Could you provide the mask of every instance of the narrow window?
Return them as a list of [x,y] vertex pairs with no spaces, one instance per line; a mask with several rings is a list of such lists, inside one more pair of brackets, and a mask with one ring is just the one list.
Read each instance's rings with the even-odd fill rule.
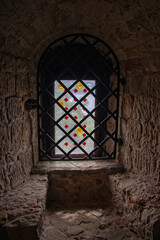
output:
[[[71,86],[73,86],[70,91],[65,93],[64,97],[60,98],[59,103],[60,105],[56,104],[54,110],[55,121],[59,121],[59,125],[63,128],[65,128],[65,132],[62,132],[56,124],[54,136],[55,142],[60,142],[59,146],[65,151],[68,152],[70,151],[81,142],[84,150],[89,154],[90,152],[94,150],[94,141],[90,138],[86,138],[87,134],[93,132],[92,136],[94,139],[95,135],[93,131],[95,127],[95,120],[91,117],[87,117],[89,112],[93,111],[95,107],[95,97],[91,94],[86,95],[88,91],[87,88],[93,89],[95,86],[95,80],[84,80],[75,84],[74,84],[76,80],[63,80],[62,85],[63,83],[67,90]],[[59,98],[64,90],[66,91],[61,84],[55,81],[54,88],[54,95],[55,99]],[[79,155],[84,153],[80,148],[76,148],[70,153],[75,154]],[[61,154],[60,148],[55,147],[55,155]],[[66,110],[72,109],[68,115],[64,113],[63,108]],[[74,122],[73,118],[79,122],[82,122],[82,124],[78,125]],[[65,135],[68,134],[74,139],[74,142],[68,137]],[[61,122],[58,120],[62,118]],[[93,112],[93,116],[95,115]],[[80,101],[80,103],[77,102]]]
[[118,121],[119,82],[119,67],[118,62],[113,52],[105,43],[93,36],[82,34],[77,34],[64,37],[57,40],[47,48],[41,58],[38,70],[38,103],[39,101],[38,114],[39,124],[38,128],[39,134],[39,151],[41,160],[72,160],[107,159],[114,159],[116,155],[117,129]]

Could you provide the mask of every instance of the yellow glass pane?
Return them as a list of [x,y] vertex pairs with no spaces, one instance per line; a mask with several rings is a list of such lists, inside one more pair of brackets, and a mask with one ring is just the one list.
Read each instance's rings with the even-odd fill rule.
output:
[[76,129],[76,133],[78,134],[82,134],[83,132],[83,131],[80,127]]
[[83,84],[79,82],[77,84],[77,89],[81,90],[82,89],[84,88]]
[[[60,99],[59,103],[63,108],[65,106],[65,102],[61,100]],[[60,107],[59,104],[58,107]]]
[[64,88],[59,82],[57,86],[60,90],[64,89]]

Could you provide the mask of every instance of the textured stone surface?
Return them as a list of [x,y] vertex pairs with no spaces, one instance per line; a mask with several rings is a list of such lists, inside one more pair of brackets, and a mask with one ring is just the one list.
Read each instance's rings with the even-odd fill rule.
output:
[[[14,240],[21,239],[28,239],[28,235],[32,240],[38,239],[38,232],[41,226],[41,220],[43,212],[45,208],[47,189],[47,177],[45,176],[36,175],[32,177],[26,182],[8,193],[0,199],[0,225],[4,227],[0,230],[0,237],[2,233],[2,229],[4,229],[9,238]],[[3,234],[2,237],[3,240]]]
[[96,240],[100,239],[105,240],[113,240],[111,239],[120,240],[144,240],[159,239],[160,229],[159,231],[160,208],[160,197],[159,186],[152,180],[139,174],[124,174],[110,175],[110,185],[113,196],[112,197],[112,206],[106,209],[96,208],[97,209],[92,208],[76,210],[55,210],[54,205],[45,212],[43,225],[40,240],[49,240],[54,238],[55,240],[62,239],[70,239]]
[[98,172],[112,174],[120,172],[123,172],[124,168],[119,164],[114,161],[94,160],[96,161],[64,161],[57,161],[51,162],[47,161],[47,162],[42,161],[37,163],[33,168],[32,171],[33,174],[42,174],[55,172],[66,172],[71,172],[75,171],[80,172],[88,172],[90,173],[96,171],[94,172]]
[[[140,239],[149,239],[147,240],[153,239],[154,231],[154,227],[159,220],[160,212],[160,194],[159,187],[152,178],[146,177],[140,174],[134,173],[136,174],[130,174],[128,173],[123,175],[111,176],[112,182],[112,187],[113,198],[118,211],[120,211],[122,216],[127,220],[128,228],[133,230],[137,235]],[[157,229],[155,226],[155,234],[157,234]]]
[[[127,170],[141,171],[160,183],[160,158],[159,156],[160,146],[160,73],[159,69],[160,63],[160,2],[156,0],[125,1],[125,0],[106,1],[100,0],[91,1],[79,0],[75,1],[61,0],[54,1],[44,0],[21,1],[1,0],[0,5],[0,122],[0,192],[1,194],[8,190],[17,186],[23,182],[28,175],[33,165],[38,159],[38,150],[36,124],[37,122],[36,109],[29,112],[24,109],[24,102],[30,98],[36,98],[36,72],[39,59],[44,49],[57,38],[66,34],[78,32],[89,33],[98,37],[105,41],[114,51],[118,58],[121,68],[121,72],[124,76],[126,80],[126,84],[121,86],[120,119],[119,137],[123,139],[123,145],[118,147],[118,156],[117,160],[125,166]],[[107,126],[112,130],[112,120]]]
[[102,172],[103,173],[97,172],[81,172],[69,171],[71,172],[57,173],[53,172],[49,174],[49,187],[48,196],[49,206],[51,205],[55,207],[55,208],[59,207],[63,208],[94,207],[100,206],[101,207],[105,207],[111,205],[112,195],[110,188],[110,182],[107,174]]
[[[33,134],[35,135],[33,128],[36,130],[35,123],[33,126],[29,113],[24,108],[24,101],[30,97],[36,96],[36,93],[33,94],[33,89],[35,92],[35,81],[33,84],[33,74],[31,68],[29,71],[29,65],[27,60],[13,56],[1,52],[0,55],[1,62],[0,75],[0,142],[0,159],[2,159],[0,162],[1,175],[0,194],[2,194],[8,190],[17,186],[22,183],[29,174],[33,165],[33,152],[35,152],[35,147],[37,150],[37,143],[32,145],[32,141],[36,142],[35,141],[35,136],[33,140]],[[37,161],[36,155],[34,160]],[[29,80],[32,78],[32,81]],[[36,120],[33,122],[37,122]]]
[[113,174],[119,172],[123,172],[123,167],[119,165],[115,162],[99,161],[93,161],[71,162],[60,162],[40,162],[32,169],[32,173],[44,174],[47,173],[49,178],[49,182],[48,199],[49,205],[56,207],[68,208],[89,207],[94,207],[99,206],[103,207],[111,205],[112,195],[110,188],[110,182],[108,176],[109,174]]

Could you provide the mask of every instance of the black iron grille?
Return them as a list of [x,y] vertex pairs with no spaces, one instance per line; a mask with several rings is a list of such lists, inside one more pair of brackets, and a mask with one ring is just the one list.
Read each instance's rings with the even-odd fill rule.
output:
[[61,38],[57,40],[46,49],[41,58],[38,69],[38,82],[37,86],[38,106],[38,118],[39,148],[40,160],[78,160],[101,159],[115,159],[116,155],[117,130],[118,126],[119,81],[119,65],[115,55],[108,45],[99,39],[93,36],[85,34],[73,34]]

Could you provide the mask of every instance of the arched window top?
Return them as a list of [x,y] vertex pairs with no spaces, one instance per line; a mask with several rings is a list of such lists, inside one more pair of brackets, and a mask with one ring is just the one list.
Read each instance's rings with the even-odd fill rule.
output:
[[118,116],[119,88],[119,66],[117,58],[109,46],[101,40],[93,36],[85,34],[72,34],[58,39],[47,48],[41,57],[38,69],[38,99],[39,105],[38,109],[39,133],[39,151],[41,160],[55,160],[104,159],[114,159],[116,156],[116,151]]

